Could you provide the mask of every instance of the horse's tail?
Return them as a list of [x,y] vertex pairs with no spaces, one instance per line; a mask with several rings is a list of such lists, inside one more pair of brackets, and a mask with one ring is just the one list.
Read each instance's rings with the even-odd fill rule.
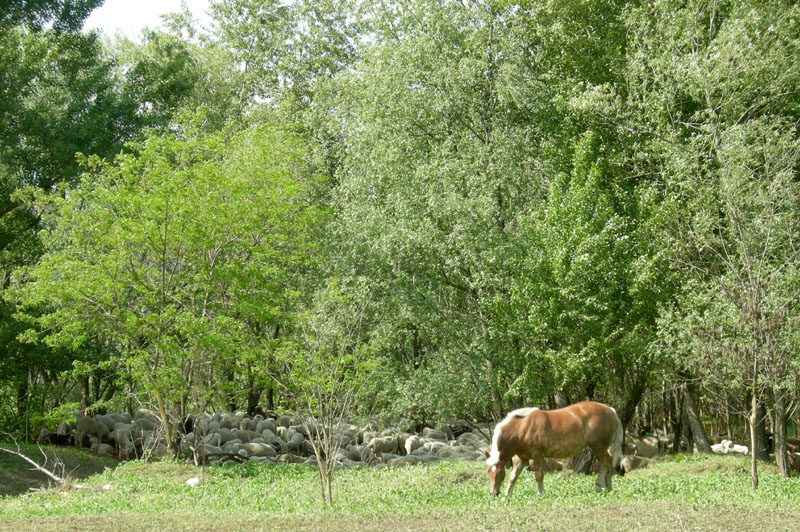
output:
[[622,456],[622,451],[624,435],[624,430],[620,420],[615,410],[611,408],[616,427],[609,446],[608,450],[612,460],[612,464],[611,465],[612,469],[616,469]]

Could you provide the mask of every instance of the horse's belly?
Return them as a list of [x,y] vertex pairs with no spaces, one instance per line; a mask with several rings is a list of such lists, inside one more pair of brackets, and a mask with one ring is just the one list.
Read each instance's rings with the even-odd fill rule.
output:
[[576,455],[589,444],[585,440],[575,441],[552,443],[548,445],[543,445],[537,448],[532,448],[531,451],[532,456],[538,456],[544,458],[570,458]]

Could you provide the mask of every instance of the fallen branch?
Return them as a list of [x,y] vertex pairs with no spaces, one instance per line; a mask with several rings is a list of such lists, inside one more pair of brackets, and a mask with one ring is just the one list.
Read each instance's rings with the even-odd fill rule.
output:
[[[63,478],[33,460],[22,453],[19,445],[13,435],[6,433],[1,434],[8,437],[13,441],[17,451],[3,447],[0,447],[0,451],[2,451],[19,457],[33,466],[35,470],[39,471],[61,486],[76,487],[68,478]],[[45,465],[47,462],[47,457],[43,450],[39,446],[39,449],[45,458]]]

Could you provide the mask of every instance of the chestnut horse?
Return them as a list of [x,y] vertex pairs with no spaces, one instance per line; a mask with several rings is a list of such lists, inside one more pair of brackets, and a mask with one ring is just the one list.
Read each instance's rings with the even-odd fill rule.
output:
[[543,467],[545,458],[567,458],[575,455],[588,445],[601,465],[595,485],[596,491],[611,490],[611,474],[622,456],[623,428],[614,408],[595,402],[587,401],[574,404],[557,410],[543,411],[536,408],[526,408],[512,411],[495,427],[491,450],[487,455],[486,463],[490,481],[490,494],[497,495],[505,475],[505,467],[513,458],[513,467],[505,493],[508,497],[520,472],[530,460],[534,468],[539,494],[543,493]]

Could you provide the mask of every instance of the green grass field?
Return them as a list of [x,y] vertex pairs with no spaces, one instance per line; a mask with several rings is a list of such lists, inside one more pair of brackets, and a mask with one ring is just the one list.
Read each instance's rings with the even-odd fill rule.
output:
[[[545,494],[539,498],[532,473],[525,472],[518,481],[512,500],[490,497],[482,463],[451,462],[407,468],[337,471],[334,482],[334,507],[329,509],[322,505],[316,469],[302,465],[240,464],[202,469],[170,462],[154,463],[128,462],[86,479],[82,489],[7,496],[0,500],[0,530],[6,532],[51,531],[197,531],[390,530],[467,530],[614,531],[619,530],[800,531],[800,476],[783,481],[775,474],[773,465],[763,463],[759,490],[751,490],[746,456],[680,456],[614,480],[614,492],[595,494],[592,477],[557,472],[545,476]],[[202,481],[192,489],[184,481],[197,476]]]

